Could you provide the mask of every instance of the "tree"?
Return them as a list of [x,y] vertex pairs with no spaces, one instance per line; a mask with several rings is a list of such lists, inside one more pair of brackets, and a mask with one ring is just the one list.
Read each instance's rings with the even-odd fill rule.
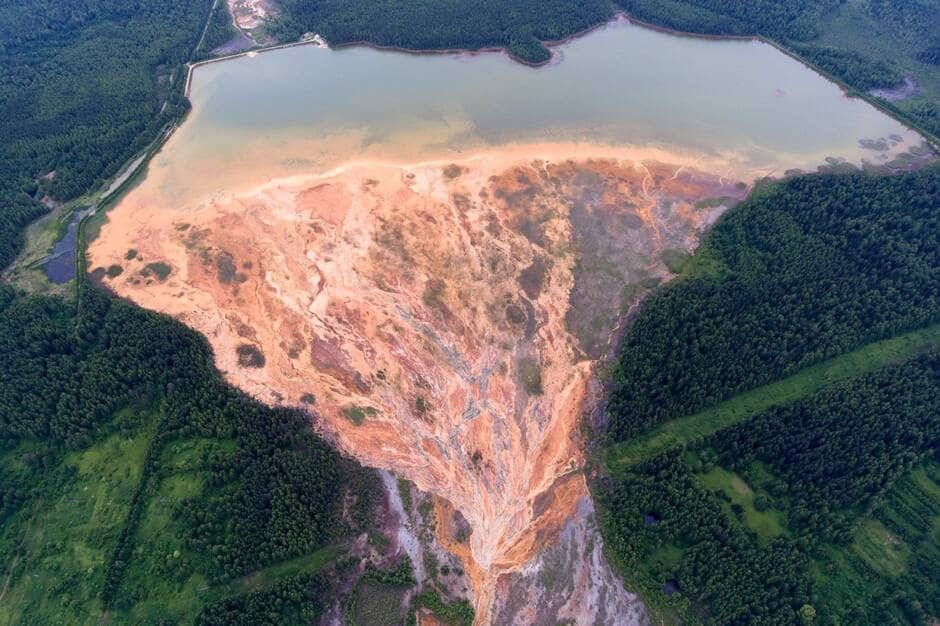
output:
[[799,617],[804,624],[809,624],[813,622],[816,616],[816,610],[812,605],[808,604],[804,604],[798,612]]

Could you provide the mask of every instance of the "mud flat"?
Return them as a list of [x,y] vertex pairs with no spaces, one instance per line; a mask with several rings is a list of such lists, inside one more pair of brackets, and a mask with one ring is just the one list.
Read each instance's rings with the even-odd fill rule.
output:
[[[580,420],[597,399],[596,364],[610,348],[611,334],[628,309],[671,275],[711,223],[747,194],[755,178],[792,169],[868,161],[872,154],[891,159],[920,145],[920,138],[768,46],[753,42],[711,42],[682,39],[618,23],[561,47],[562,62],[538,70],[512,65],[500,56],[416,57],[366,50],[287,49],[199,68],[193,83],[194,112],[150,165],[149,175],[112,210],[87,254],[93,276],[110,289],[148,308],[171,314],[207,335],[226,378],[263,401],[304,407],[319,432],[362,462],[403,476],[436,499],[437,541],[463,560],[480,623],[643,623],[645,611],[604,562],[585,480]],[[752,53],[733,80],[713,72],[723,94],[699,74],[743,52]],[[730,55],[711,46],[749,46]]]

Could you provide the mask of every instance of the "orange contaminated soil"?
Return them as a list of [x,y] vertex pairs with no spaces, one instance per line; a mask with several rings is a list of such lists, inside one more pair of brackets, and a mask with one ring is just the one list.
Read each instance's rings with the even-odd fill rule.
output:
[[[618,318],[646,291],[671,275],[665,261],[693,248],[702,229],[747,192],[725,164],[703,165],[661,152],[577,145],[496,148],[462,160],[417,163],[351,162],[324,174],[291,176],[228,192],[217,192],[181,206],[159,206],[158,195],[139,187],[114,208],[88,253],[93,275],[111,290],[145,307],[167,313],[206,334],[225,378],[263,401],[306,407],[319,433],[367,465],[388,469],[438,497],[439,520],[449,520],[457,509],[469,523],[471,534],[458,542],[447,525],[438,529],[439,539],[464,561],[472,580],[479,621],[487,621],[500,576],[524,567],[552,542],[586,496],[579,426],[596,359],[606,351]],[[124,271],[111,278],[104,271],[114,264]]]

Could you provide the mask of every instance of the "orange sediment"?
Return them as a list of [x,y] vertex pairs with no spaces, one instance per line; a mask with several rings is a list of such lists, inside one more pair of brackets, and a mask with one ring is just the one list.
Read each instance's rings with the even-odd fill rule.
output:
[[[308,407],[319,433],[365,464],[390,470],[438,497],[438,539],[467,565],[480,621],[485,621],[501,576],[524,566],[551,543],[586,494],[580,425],[596,359],[605,352],[617,320],[651,285],[670,276],[663,256],[692,250],[702,229],[747,191],[726,163],[704,164],[661,152],[580,145],[541,145],[498,148],[463,159],[403,164],[373,161],[350,162],[323,174],[293,176],[195,198],[172,208],[161,204],[160,191],[143,184],[115,207],[88,252],[92,272],[108,287],[143,306],[172,315],[207,335],[225,378],[263,401]],[[458,542],[447,523],[456,508],[470,525],[470,536]],[[104,269],[116,264],[124,271],[109,278]],[[169,275],[155,271],[153,263],[165,264]]]

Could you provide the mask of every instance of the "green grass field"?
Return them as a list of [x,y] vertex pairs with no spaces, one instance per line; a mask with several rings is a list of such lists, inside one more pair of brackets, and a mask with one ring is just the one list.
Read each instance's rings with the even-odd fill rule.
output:
[[607,454],[607,465],[611,472],[618,472],[676,446],[682,446],[743,421],[773,407],[799,400],[829,385],[873,371],[892,362],[902,360],[924,350],[940,345],[940,323],[930,327],[867,345],[801,371],[787,378],[740,394],[701,412],[664,423],[636,439],[611,447]]
[[[141,415],[143,426],[131,435],[114,434],[83,451],[67,454],[53,477],[48,480],[43,495],[26,506],[4,524],[0,544],[10,548],[4,554],[3,562],[7,568],[0,589],[7,589],[0,602],[0,624],[90,624],[98,622],[102,614],[102,606],[99,596],[106,566],[124,522],[138,482],[155,415]],[[21,447],[4,454],[3,463],[16,464],[26,451]]]
[[194,620],[209,595],[209,587],[204,576],[194,571],[183,544],[183,533],[173,516],[174,509],[182,500],[198,495],[209,473],[200,458],[203,454],[222,447],[218,441],[196,439],[171,444],[164,454],[161,464],[164,476],[157,484],[153,494],[146,504],[136,536],[134,557],[129,566],[119,593],[115,609],[116,619],[137,624],[158,624],[165,619],[172,619],[183,623]]
[[883,575],[895,577],[905,573],[910,552],[910,547],[887,529],[882,523],[875,519],[866,519],[857,527],[852,548],[856,555],[860,558],[873,570]]
[[[180,502],[200,494],[211,475],[207,460],[216,453],[233,451],[235,441],[197,438],[169,442],[164,450],[135,535],[134,549],[113,607],[105,613],[100,597],[105,570],[127,517],[159,414],[148,407],[121,410],[110,427],[115,431],[87,449],[67,454],[53,473],[31,478],[42,483],[41,491],[0,525],[0,626],[27,624],[98,624],[104,621],[125,624],[193,623],[206,604],[231,596],[262,590],[299,573],[315,573],[332,562],[342,548],[330,546],[309,554],[277,563],[230,582],[214,585],[197,569],[198,556],[189,553],[185,544],[186,531],[174,514]],[[0,468],[14,473],[29,472],[28,458],[41,448],[36,443],[24,444],[0,456]]]
[[824,556],[813,563],[813,592],[822,601],[817,608],[821,613],[848,616],[853,609],[869,615],[875,606],[881,607],[886,617],[905,624],[917,620],[904,613],[911,611],[896,600],[919,581],[933,584],[920,568],[925,564],[940,563],[940,472],[940,464],[930,461],[914,469],[902,478],[884,495],[881,506],[856,526],[852,542],[844,546],[828,546]]
[[315,573],[322,569],[340,554],[340,549],[333,546],[328,546],[312,553],[277,563],[233,582],[226,587],[234,593],[245,593],[257,591],[264,589],[283,579],[302,573]]
[[731,504],[737,504],[745,511],[740,521],[755,532],[762,543],[768,542],[775,537],[786,532],[783,512],[773,508],[768,508],[763,511],[758,511],[755,507],[755,490],[737,474],[720,467],[714,467],[706,473],[699,475],[699,480],[703,487],[711,491],[717,490],[725,494],[730,502],[723,503],[723,508],[730,520],[736,518],[731,508]]

